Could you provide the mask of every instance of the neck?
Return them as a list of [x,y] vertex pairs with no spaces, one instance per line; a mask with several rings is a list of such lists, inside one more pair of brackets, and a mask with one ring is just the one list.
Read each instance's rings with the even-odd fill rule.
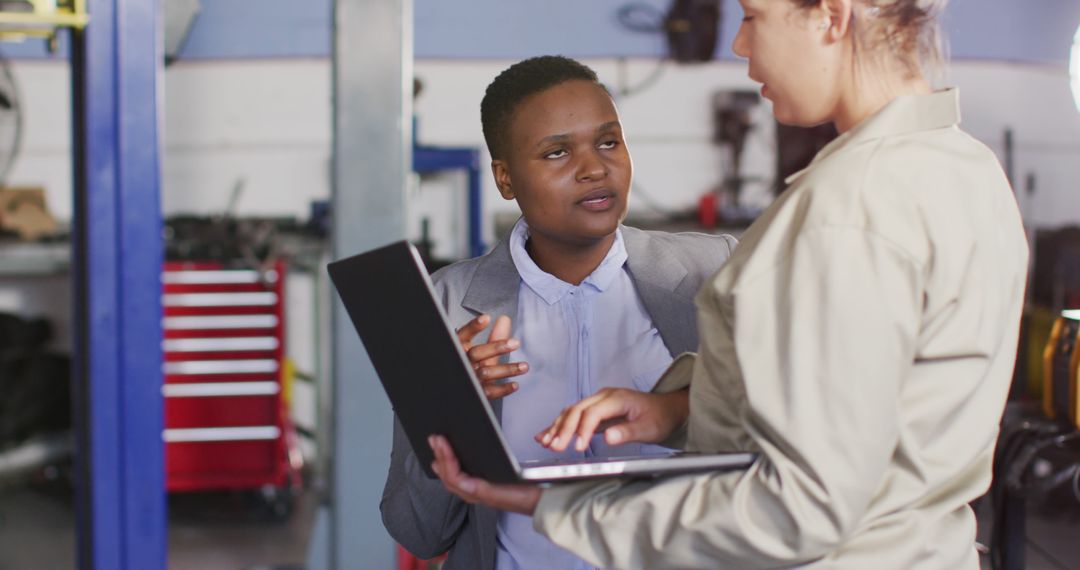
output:
[[834,120],[837,130],[841,133],[848,131],[880,111],[899,96],[930,94],[932,90],[929,84],[922,76],[908,77],[909,73],[905,70],[897,69],[879,70],[875,73],[869,67],[859,67],[859,72],[850,83],[849,88],[842,95]]
[[586,242],[568,242],[549,239],[533,233],[525,244],[525,249],[539,268],[565,282],[577,285],[594,272],[607,255],[615,239],[614,233],[599,239]]

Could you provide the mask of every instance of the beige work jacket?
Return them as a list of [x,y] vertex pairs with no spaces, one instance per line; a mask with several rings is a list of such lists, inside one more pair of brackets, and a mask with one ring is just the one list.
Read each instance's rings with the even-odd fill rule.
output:
[[968,503],[987,491],[996,436],[1013,369],[1029,249],[1014,196],[993,152],[960,130],[957,91],[949,90],[927,95],[901,97],[824,149],[744,236],[729,262],[698,294],[700,354],[677,363],[664,383],[691,384],[686,447],[702,451],[751,450],[761,457],[748,471],[675,477],[656,481],[566,485],[545,490],[534,517],[536,529],[596,565],[617,568],[758,568],[978,570],[974,517]]

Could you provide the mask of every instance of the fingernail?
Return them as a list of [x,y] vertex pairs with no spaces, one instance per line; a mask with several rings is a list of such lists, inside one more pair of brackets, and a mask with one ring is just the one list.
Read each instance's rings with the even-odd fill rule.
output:
[[509,384],[511,392],[512,391],[516,391],[518,389],[518,385],[516,382],[512,382]]
[[609,429],[606,434],[607,435],[607,439],[610,444],[616,444],[622,441],[623,437],[621,431],[617,429]]
[[550,433],[547,433],[542,436],[542,441],[544,445],[546,445],[550,444],[552,437]]
[[460,489],[468,493],[472,493],[476,491],[476,483],[469,479],[461,479],[458,485]]
[[518,371],[525,371],[529,368],[528,367],[527,363],[519,363],[517,366]]
[[505,343],[505,347],[509,349],[515,349],[519,348],[520,344],[520,342],[516,339],[510,339]]
[[579,436],[577,442],[575,446],[576,450],[580,452],[583,451],[587,448],[588,444],[587,440],[586,440]]
[[559,444],[560,438],[558,437],[554,437],[551,441],[551,445],[553,446],[557,446]]

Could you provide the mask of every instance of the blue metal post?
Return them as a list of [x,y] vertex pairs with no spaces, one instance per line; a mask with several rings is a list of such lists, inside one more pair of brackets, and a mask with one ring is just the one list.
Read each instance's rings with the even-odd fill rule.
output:
[[74,116],[75,208],[73,239],[76,321],[74,388],[77,441],[79,568],[99,570],[156,569],[166,567],[166,514],[164,474],[161,323],[161,240],[159,130],[159,91],[162,63],[157,0],[87,0],[91,21],[86,30],[72,34],[72,81]]
[[485,253],[485,248],[483,243],[481,222],[482,218],[482,201],[479,162],[479,152],[473,149],[468,172],[468,201],[469,239],[470,253],[472,257],[479,257]]
[[482,238],[482,201],[479,163],[480,153],[478,149],[467,147],[442,147],[414,146],[413,151],[413,170],[422,174],[454,169],[466,169],[468,177],[467,202],[468,216],[468,249],[470,257],[476,257],[485,254],[485,249]]

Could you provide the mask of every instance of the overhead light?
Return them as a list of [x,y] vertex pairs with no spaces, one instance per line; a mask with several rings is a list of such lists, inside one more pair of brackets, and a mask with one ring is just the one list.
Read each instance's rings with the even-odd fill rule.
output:
[[1078,111],[1080,111],[1080,27],[1078,27],[1072,48],[1070,69],[1071,83],[1075,101]]

